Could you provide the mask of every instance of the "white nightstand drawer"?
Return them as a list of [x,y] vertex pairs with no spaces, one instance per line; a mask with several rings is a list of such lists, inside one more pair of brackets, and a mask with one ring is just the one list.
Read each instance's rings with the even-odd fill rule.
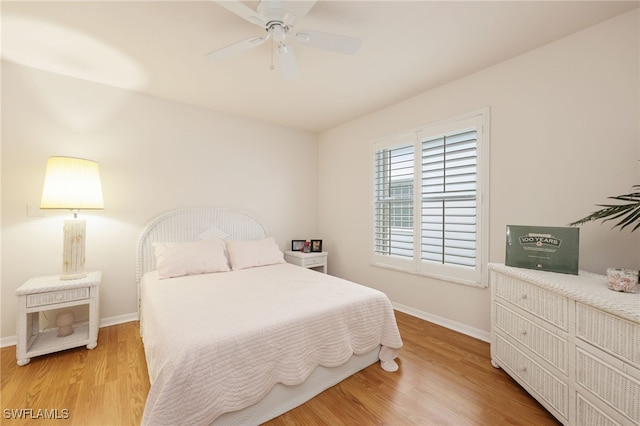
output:
[[52,304],[77,300],[88,299],[89,297],[89,287],[80,288],[46,293],[38,293],[27,295],[27,299],[26,303],[28,308]]
[[323,257],[314,257],[305,259],[301,259],[301,266],[309,267],[310,266],[322,265],[326,262],[326,257],[322,256]]
[[317,270],[322,269],[322,272],[327,273],[327,264],[328,252],[319,252],[305,253],[294,251],[284,251],[284,257],[285,261],[292,264],[306,268],[312,268]]

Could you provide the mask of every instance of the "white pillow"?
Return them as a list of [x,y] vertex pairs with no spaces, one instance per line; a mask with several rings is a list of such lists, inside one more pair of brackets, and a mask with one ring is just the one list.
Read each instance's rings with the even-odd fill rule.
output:
[[231,268],[235,271],[248,268],[274,264],[285,263],[284,257],[282,252],[277,245],[273,237],[268,239],[243,241],[244,240],[227,240],[226,244],[230,262]]
[[215,272],[222,272],[230,270],[227,259],[225,255],[225,246],[223,241],[219,239],[210,239],[201,241],[185,243],[155,243],[153,244],[156,261],[156,268],[160,279],[180,276]]

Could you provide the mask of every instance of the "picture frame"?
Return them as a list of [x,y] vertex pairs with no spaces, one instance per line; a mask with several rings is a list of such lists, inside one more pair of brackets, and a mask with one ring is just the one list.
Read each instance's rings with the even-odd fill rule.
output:
[[302,252],[304,249],[304,247],[306,240],[292,240],[291,250],[293,251],[297,251]]
[[311,252],[322,252],[322,240],[316,239],[312,239],[311,242]]

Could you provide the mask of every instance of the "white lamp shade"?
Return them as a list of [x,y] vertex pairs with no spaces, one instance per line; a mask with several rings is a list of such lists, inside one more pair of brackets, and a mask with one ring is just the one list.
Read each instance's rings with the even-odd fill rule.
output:
[[104,209],[103,198],[98,163],[90,160],[70,157],[50,157],[47,163],[41,203],[39,208],[46,209],[70,209],[74,210],[87,209]]

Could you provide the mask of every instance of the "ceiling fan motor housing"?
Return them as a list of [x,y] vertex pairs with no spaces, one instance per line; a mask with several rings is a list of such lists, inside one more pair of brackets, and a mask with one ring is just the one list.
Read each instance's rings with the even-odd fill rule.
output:
[[275,42],[280,43],[284,41],[287,34],[290,28],[281,21],[273,20],[267,23],[266,26],[267,31]]

